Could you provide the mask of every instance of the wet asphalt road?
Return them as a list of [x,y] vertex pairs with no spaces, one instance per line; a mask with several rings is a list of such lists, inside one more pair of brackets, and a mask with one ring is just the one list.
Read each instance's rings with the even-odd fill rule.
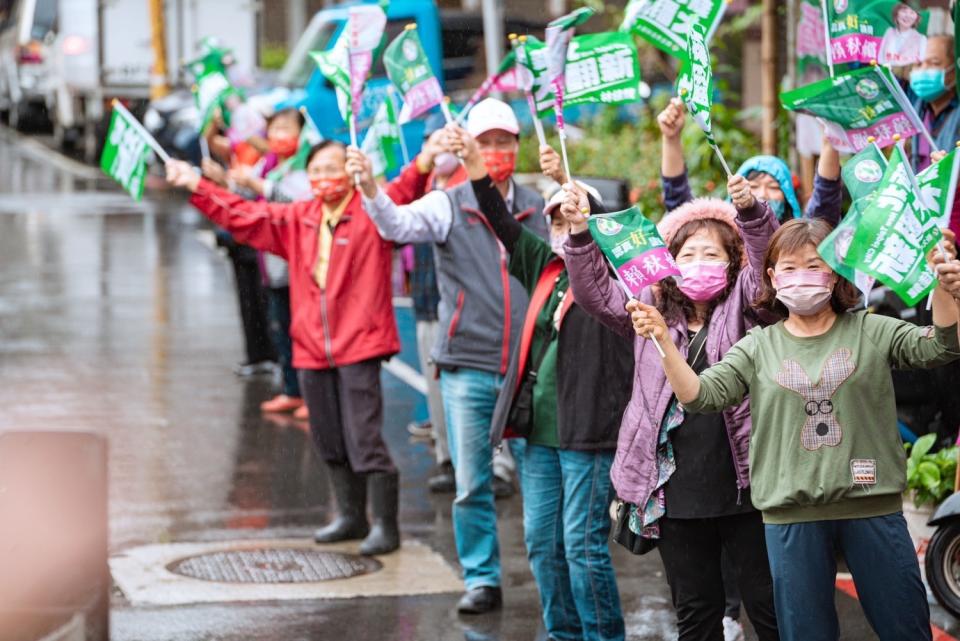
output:
[[[107,180],[79,177],[33,151],[28,153],[0,129],[0,408],[0,430],[64,429],[94,431],[108,436],[110,447],[110,549],[113,554],[141,544],[306,536],[328,516],[326,481],[301,424],[262,417],[257,404],[274,393],[271,379],[240,380],[230,370],[241,357],[241,335],[229,263],[200,239],[206,223],[179,195],[148,188],[144,202],[137,205]],[[467,620],[451,612],[458,595],[167,607],[132,607],[117,589],[112,602],[112,638],[116,641],[308,640],[325,639],[420,641],[473,640],[531,641],[542,638],[536,593],[523,551],[520,497],[498,503],[505,584],[505,610],[496,614]],[[386,435],[402,472],[402,528],[405,536],[422,540],[456,566],[450,521],[450,496],[435,497],[423,489],[433,462],[426,445],[408,440],[406,422],[425,413],[421,396],[409,386],[385,372]],[[635,558],[617,548],[615,559],[630,640],[652,641],[675,637],[674,617],[658,554]],[[838,592],[844,640],[874,639],[855,600]],[[405,349],[400,358],[416,368],[412,313],[401,307],[397,314]],[[957,625],[937,609],[934,622],[949,630]]]

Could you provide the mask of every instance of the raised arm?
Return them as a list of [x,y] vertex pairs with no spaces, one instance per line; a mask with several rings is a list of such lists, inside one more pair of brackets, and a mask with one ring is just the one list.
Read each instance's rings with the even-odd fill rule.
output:
[[842,217],[842,209],[843,193],[840,170],[839,154],[824,135],[814,183],[813,193],[806,206],[805,215],[810,218],[821,218],[835,227],[840,221]]
[[569,196],[561,206],[561,213],[571,224],[571,234],[564,248],[564,258],[577,304],[612,330],[627,338],[633,338],[630,317],[626,309],[628,298],[612,277],[600,250],[591,237],[586,224],[586,216],[582,210],[587,208],[586,194],[566,184]]
[[741,287],[746,287],[749,300],[754,300],[762,281],[763,259],[770,239],[779,226],[776,216],[765,201],[758,200],[752,195],[748,181],[743,176],[733,175],[728,180],[728,192],[734,205],[737,209],[737,223],[740,228],[748,264],[740,275]]
[[453,216],[451,202],[445,193],[438,191],[431,192],[418,200],[399,207],[377,184],[373,177],[369,159],[358,149],[351,147],[347,150],[346,172],[351,175],[357,173],[361,174],[361,188],[365,210],[377,227],[380,234],[384,239],[402,243],[432,242],[440,243],[445,241],[452,225]]
[[748,335],[729,350],[722,360],[706,370],[699,377],[688,364],[671,339],[665,322],[656,307],[632,300],[629,305],[633,328],[638,336],[655,338],[660,344],[665,354],[662,364],[669,383],[678,400],[690,411],[705,413],[718,412],[742,402],[749,390],[749,385],[754,375],[753,358],[753,337]]
[[668,212],[693,199],[686,170],[681,139],[682,132],[685,124],[684,108],[682,100],[675,97],[670,100],[667,106],[658,116],[657,120],[662,136],[661,179],[665,208]]
[[166,167],[168,183],[184,188],[193,193],[190,203],[213,222],[228,231],[237,242],[287,258],[287,235],[288,223],[296,215],[294,210],[304,204],[273,204],[262,201],[249,201],[202,178],[189,164],[182,161],[170,161]]
[[433,169],[435,157],[442,149],[435,137],[431,136],[424,144],[420,154],[404,167],[400,174],[384,188],[385,193],[398,205],[405,205],[411,203],[420,198],[426,193],[430,173]]

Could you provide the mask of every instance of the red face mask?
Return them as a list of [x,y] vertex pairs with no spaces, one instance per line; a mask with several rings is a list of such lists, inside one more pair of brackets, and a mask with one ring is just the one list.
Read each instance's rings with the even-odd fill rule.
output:
[[299,139],[296,137],[286,137],[282,138],[276,138],[268,140],[268,145],[271,152],[282,158],[287,158],[293,156],[297,151],[299,144]]
[[515,151],[489,150],[483,150],[482,154],[485,166],[491,179],[497,182],[503,182],[510,178],[514,172],[515,167],[516,155]]
[[342,178],[332,178],[315,179],[310,181],[311,187],[314,195],[326,203],[334,203],[339,202],[346,196],[350,189],[349,178],[347,175]]

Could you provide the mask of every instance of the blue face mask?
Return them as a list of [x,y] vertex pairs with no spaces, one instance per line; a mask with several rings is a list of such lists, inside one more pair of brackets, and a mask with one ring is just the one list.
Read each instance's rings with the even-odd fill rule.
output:
[[771,209],[775,216],[778,221],[782,221],[785,213],[785,207],[786,203],[782,200],[768,200],[767,203]]
[[910,86],[913,92],[923,101],[929,101],[937,98],[945,92],[945,69],[918,69],[910,73]]

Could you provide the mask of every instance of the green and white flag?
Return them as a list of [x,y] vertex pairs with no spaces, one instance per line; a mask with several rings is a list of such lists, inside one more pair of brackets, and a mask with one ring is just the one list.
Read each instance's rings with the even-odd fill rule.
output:
[[680,270],[653,222],[646,218],[636,205],[624,211],[593,215],[588,218],[587,223],[591,235],[601,251],[613,267],[619,280],[632,296],[638,298],[643,289],[668,277],[680,277]]
[[722,19],[727,5],[726,0],[630,0],[625,11],[625,18],[619,30],[638,35],[668,54],[684,62],[687,58],[687,40],[689,32],[694,25],[698,26],[708,43]]
[[826,134],[832,145],[842,153],[855,153],[865,148],[871,136],[879,147],[885,147],[895,143],[894,136],[899,135],[903,140],[922,131],[922,125],[889,69],[881,66],[868,66],[863,68],[842,73],[781,94],[780,98],[784,108],[818,117],[824,121]]
[[876,145],[870,144],[846,162],[842,170],[841,175],[843,182],[851,196],[851,201],[856,202],[875,193],[887,167],[887,159]]
[[[640,99],[639,89],[641,78],[636,46],[630,34],[611,32],[576,35],[567,49],[565,106],[590,103],[609,104],[621,104],[634,103]],[[524,67],[524,72],[519,75],[528,81],[540,116],[547,115],[554,107],[554,94],[547,75],[546,47],[544,43],[532,37],[522,47],[522,55],[518,55],[518,63]]]
[[709,141],[713,144],[712,126],[710,113],[712,105],[713,89],[712,67],[709,52],[704,34],[697,25],[693,25],[688,32],[689,38],[687,44],[687,59],[677,79],[677,93],[684,101],[690,114],[703,131]]
[[399,123],[406,123],[442,103],[444,96],[439,82],[434,74],[415,28],[408,28],[395,38],[384,51],[383,60],[387,76],[401,94],[403,104],[399,116]]
[[349,120],[351,113],[351,91],[350,64],[348,48],[349,42],[348,30],[345,28],[332,47],[324,51],[309,52],[321,72],[333,86],[335,90],[341,115],[345,122]]
[[139,203],[142,197],[147,169],[147,161],[151,152],[150,146],[140,125],[124,111],[114,108],[109,129],[104,145],[100,163],[101,168],[107,175],[115,180]]
[[402,134],[392,100],[388,98],[381,103],[369,128],[361,147],[364,154],[370,159],[374,176],[385,176],[400,168],[401,162],[398,153]]
[[852,204],[848,212],[831,234],[817,247],[821,256],[833,270],[852,283],[867,297],[875,282],[874,277],[850,267],[844,262],[864,209],[874,198],[887,166],[887,159],[876,145],[871,144],[847,161],[842,170],[842,180],[851,196]]
[[944,228],[949,226],[951,212],[956,194],[957,181],[960,168],[960,160],[957,149],[955,147],[949,154],[938,162],[932,164],[916,176],[921,193],[927,206],[934,210],[938,228]]
[[924,205],[902,145],[896,145],[875,195],[863,208],[844,260],[847,265],[876,278],[889,287],[908,305],[913,306],[926,297],[936,286],[936,277],[926,260],[928,252],[934,248],[941,236],[934,211]]
[[[225,109],[225,101],[228,96],[236,94],[236,91],[224,73],[217,70],[213,70],[197,78],[194,91],[197,107],[201,115],[201,132],[206,130],[213,118],[217,108]],[[228,120],[228,114],[224,113],[224,120]]]

